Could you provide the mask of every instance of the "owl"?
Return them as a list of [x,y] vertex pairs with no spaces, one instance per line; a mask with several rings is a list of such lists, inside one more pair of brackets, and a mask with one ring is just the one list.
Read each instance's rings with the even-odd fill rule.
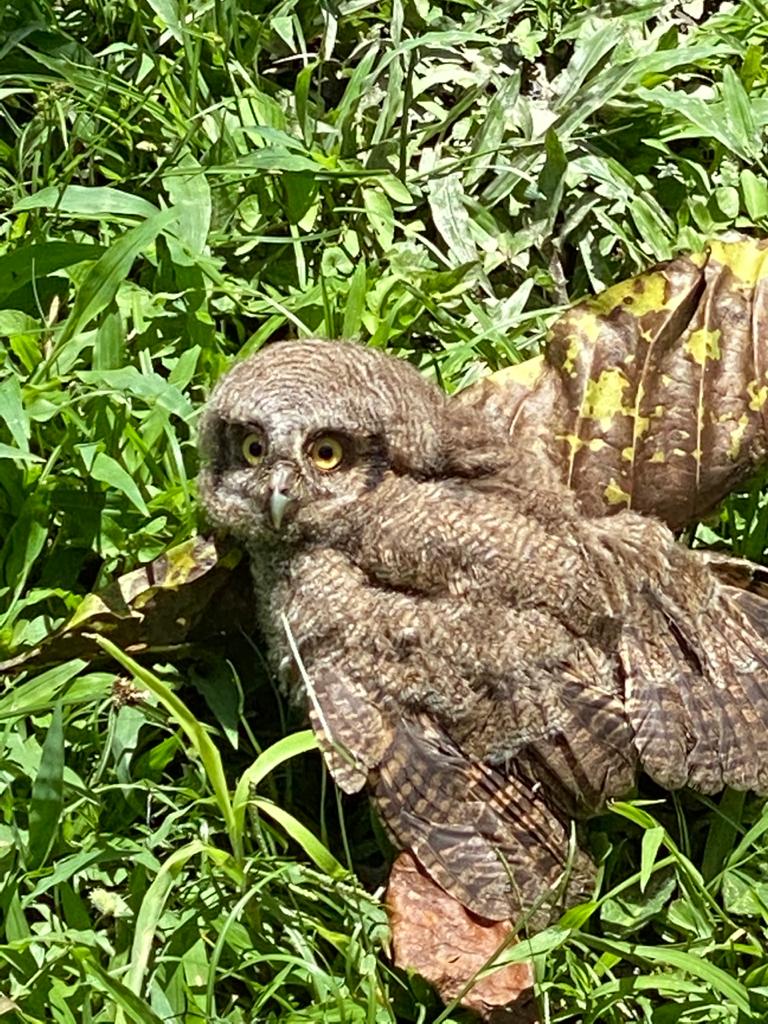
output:
[[579,821],[630,792],[641,769],[669,790],[689,786],[708,794],[728,786],[768,793],[768,604],[749,588],[750,564],[688,550],[661,523],[626,510],[610,518],[588,518],[575,497],[544,465],[535,477],[498,424],[447,397],[405,362],[349,342],[277,342],[237,365],[216,386],[202,420],[200,493],[212,526],[237,538],[249,553],[260,622],[274,670],[292,697],[305,707],[332,776],[345,793],[367,789],[396,846],[412,851],[437,883],[478,914],[495,920],[528,915],[538,921],[591,890],[592,863],[579,846]]

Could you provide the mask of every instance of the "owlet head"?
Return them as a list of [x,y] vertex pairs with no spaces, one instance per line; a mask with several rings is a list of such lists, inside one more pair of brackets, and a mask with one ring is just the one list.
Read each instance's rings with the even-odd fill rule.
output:
[[316,341],[275,343],[234,367],[216,386],[202,420],[200,443],[204,466],[199,487],[212,524],[248,541],[266,535],[300,536],[345,517],[361,496],[375,488],[387,472],[426,478],[438,472],[444,458],[445,425],[448,415],[446,397],[407,363],[352,343]]

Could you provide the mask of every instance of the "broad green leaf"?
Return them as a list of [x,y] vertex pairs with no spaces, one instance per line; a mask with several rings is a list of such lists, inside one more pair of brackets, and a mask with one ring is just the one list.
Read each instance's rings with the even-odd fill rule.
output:
[[13,375],[0,383],[0,421],[4,422],[17,446],[25,453],[29,451],[30,426],[28,417],[23,407],[21,389],[18,378]]
[[210,189],[205,172],[191,154],[186,154],[164,177],[163,181],[172,205],[176,209],[178,216],[177,235],[191,252],[199,255],[205,251],[210,224],[212,207]]
[[760,146],[758,142],[760,134],[760,127],[756,119],[747,93],[742,83],[732,68],[727,64],[723,67],[722,92],[724,107],[724,120],[741,153],[745,154],[748,159],[760,159]]
[[136,508],[145,515],[149,516],[149,510],[136,484],[130,475],[115,459],[103,452],[99,452],[96,456],[90,469],[90,473],[93,478],[109,485],[125,495]]
[[758,221],[768,216],[768,185],[764,177],[758,176],[748,168],[741,170],[740,181],[744,204],[750,217]]
[[464,194],[459,175],[449,174],[434,179],[430,185],[429,202],[435,226],[446,244],[449,261],[452,266],[477,261],[477,253],[472,237],[469,217],[464,201]]
[[394,235],[394,217],[391,205],[383,192],[376,189],[364,187],[362,191],[363,202],[370,224],[378,243],[385,252],[391,247]]
[[166,379],[155,373],[149,372],[142,372],[134,366],[130,365],[114,369],[84,370],[77,373],[78,379],[91,386],[98,386],[137,397],[152,406],[158,405],[185,420],[194,416],[194,409],[190,401],[180,390],[172,378]]
[[32,281],[41,279],[58,270],[87,261],[95,261],[106,252],[103,246],[87,243],[53,240],[48,242],[28,245],[0,256],[0,300]]
[[179,10],[177,0],[148,0],[149,5],[156,14],[156,22],[162,29],[167,29],[178,44],[183,41],[184,30],[179,15]]
[[0,443],[0,459],[7,459],[22,462],[39,462],[43,461],[40,457],[32,454],[28,451],[18,449],[4,443]]
[[104,316],[98,329],[94,343],[92,364],[95,370],[110,370],[119,368],[124,361],[125,355],[124,345],[125,341],[125,334],[121,317],[118,311],[114,309]]
[[677,888],[678,883],[674,873],[669,870],[653,875],[648,885],[642,888],[637,884],[625,887],[622,892],[603,900],[600,913],[600,923],[606,934],[622,938],[635,936],[639,930],[647,925],[664,912]]
[[49,532],[49,518],[47,508],[33,494],[19,511],[16,519],[8,532],[0,549],[0,563],[6,584],[11,587],[16,595],[20,594],[36,560],[44,549]]

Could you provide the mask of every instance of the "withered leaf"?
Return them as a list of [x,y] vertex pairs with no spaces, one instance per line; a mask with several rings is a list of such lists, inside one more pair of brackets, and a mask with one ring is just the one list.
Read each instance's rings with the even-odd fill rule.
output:
[[531,473],[552,470],[577,492],[587,514],[604,515],[627,507],[660,517],[675,529],[707,513],[730,491],[745,481],[765,458],[767,449],[768,347],[762,340],[768,332],[768,240],[745,239],[729,243],[713,241],[705,253],[674,259],[574,306],[554,324],[544,356],[502,371],[467,389],[458,400],[484,409],[507,426],[519,458],[531,460]]
[[512,924],[507,921],[490,921],[473,914],[454,898],[434,883],[411,853],[402,852],[392,866],[386,895],[395,965],[416,971],[432,984],[446,1003],[460,996],[461,1004],[473,1009],[485,1020],[536,1023],[538,1017],[533,995],[534,971],[530,963],[508,964],[476,980],[477,973],[511,940]]
[[219,549],[212,540],[197,535],[149,563],[120,577],[103,590],[88,595],[64,627],[49,637],[38,647],[0,664],[0,671],[37,667],[74,658],[99,656],[101,651],[93,639],[95,633],[107,636],[124,649],[136,653],[197,641],[242,627],[249,634],[255,627],[250,575],[241,553],[238,549]]

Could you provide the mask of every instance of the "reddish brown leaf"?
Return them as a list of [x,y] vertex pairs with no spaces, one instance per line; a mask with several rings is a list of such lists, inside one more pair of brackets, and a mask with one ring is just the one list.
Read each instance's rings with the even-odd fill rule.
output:
[[444,1001],[448,1002],[459,997],[462,1004],[475,1010],[486,1020],[536,1023],[538,1018],[533,998],[533,969],[530,963],[509,964],[475,981],[475,975],[511,940],[512,926],[510,922],[490,921],[473,914],[433,882],[411,854],[403,851],[392,866],[386,897],[391,926],[394,957],[397,966],[416,971],[434,986]]

